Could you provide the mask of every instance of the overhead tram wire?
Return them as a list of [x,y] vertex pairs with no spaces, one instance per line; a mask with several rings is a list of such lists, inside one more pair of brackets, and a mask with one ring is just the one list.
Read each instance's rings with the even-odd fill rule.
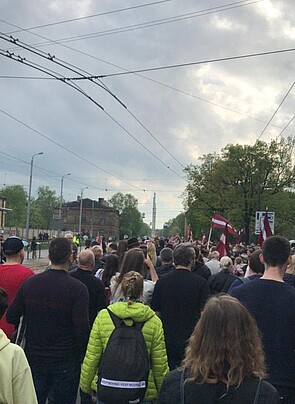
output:
[[[137,76],[149,81],[153,82],[157,84],[171,89],[175,91],[179,92],[215,106],[235,113],[241,115],[245,116],[251,119],[259,121],[265,123],[265,121],[259,119],[243,113],[239,111],[234,110],[221,105],[202,98],[186,92],[182,90],[178,89],[174,87],[158,81],[151,78],[138,73],[135,73]],[[95,56],[83,51],[64,44],[60,43],[38,34],[31,32],[27,29],[21,29],[30,33],[35,36],[45,39],[49,40],[53,43],[55,43],[60,46],[80,54],[114,67],[116,67],[125,71],[131,71],[123,67]],[[3,20],[0,20],[10,26],[19,27],[16,25]],[[86,71],[82,70],[84,73],[88,73]],[[277,127],[279,126],[273,125]]]
[[290,124],[291,124],[295,117],[295,115],[292,116],[292,117],[285,126],[276,138],[277,141],[279,137],[282,136],[283,132],[287,129]]
[[[56,57],[34,48],[12,37],[8,37],[6,34],[0,33],[0,38],[6,40],[4,41],[12,42],[16,44],[24,49],[33,53],[52,62],[56,63],[60,66],[67,69],[80,75],[86,79],[88,77],[81,73],[80,74],[81,69],[76,67],[73,69],[74,66],[57,58]],[[135,115],[121,100],[108,89],[106,85],[102,82],[103,85],[101,85],[92,79],[90,77],[89,80],[100,87],[106,91],[120,103],[127,111],[154,140],[184,169],[184,166],[153,134]],[[138,143],[143,147],[159,161],[163,164],[162,160],[161,160],[140,142],[128,131],[126,132]],[[164,163],[165,167],[177,175],[182,178],[181,176]],[[115,123],[119,125],[119,124],[115,119]],[[113,119],[110,114],[109,116],[112,120]],[[84,71],[82,73],[88,73]]]
[[[69,85],[78,91],[91,101],[97,106],[114,122],[134,140],[139,144],[150,154],[161,164],[180,178],[184,180],[184,178],[175,171],[169,166],[168,166],[157,156],[141,142],[117,120],[110,114],[99,104],[91,97],[86,93],[78,86]],[[0,55],[6,56],[13,60],[21,63],[50,75],[53,77],[55,76],[51,73],[46,71],[34,65],[33,63],[29,62],[23,58],[14,57],[14,55],[5,55],[0,49]],[[70,84],[60,77],[56,77],[56,79],[61,81],[67,84]],[[99,168],[106,172],[108,172],[101,168]],[[135,187],[139,189],[141,188]],[[118,178],[120,177],[115,177]]]
[[144,72],[170,68],[173,68],[199,64],[210,63],[220,61],[232,60],[251,57],[258,56],[268,55],[278,53],[293,51],[295,50],[295,48],[291,48],[291,49],[280,50],[251,54],[245,55],[235,56],[224,58],[209,60],[205,61],[193,62],[182,64],[176,65],[172,65],[161,67],[146,69],[139,70],[135,71],[129,71],[129,70],[119,73],[115,73],[106,75],[94,76],[89,76],[85,78],[80,77],[78,78],[66,78],[69,80],[95,79],[97,79],[114,76],[130,74],[137,74],[140,72]]
[[[96,189],[100,191],[105,191],[105,187],[97,187],[81,181],[76,180],[72,177],[73,178],[69,177],[68,180],[72,182],[74,182],[81,185],[87,185],[88,187],[92,189]],[[139,189],[141,191],[148,192],[167,193],[167,192],[174,193],[178,193],[182,191],[170,190],[156,189]],[[0,154],[2,154],[13,159],[25,164],[30,165],[30,162],[21,159],[8,153],[4,152],[0,150]],[[34,164],[34,167],[38,168],[38,169],[50,174],[51,174],[55,177],[56,177],[60,178],[60,174],[44,168],[44,167]],[[118,192],[118,189],[108,188],[108,191],[113,192]],[[124,189],[120,191],[129,192],[130,192],[134,189],[127,188],[129,189]]]
[[0,79],[15,79],[32,80],[48,80],[52,79],[53,81],[53,78],[46,77],[30,76],[14,76],[0,75]]
[[[37,64],[37,63],[29,61],[25,58],[5,50],[0,50],[0,55],[1,55],[15,61],[44,73],[53,77],[57,80],[69,85],[69,86],[73,88],[82,94],[90,100],[97,106],[102,110],[104,110],[102,106],[93,99],[78,86],[74,85],[73,85],[68,81],[65,80],[63,76],[56,72],[54,74],[53,71]],[[57,76],[55,75],[59,75],[59,77]]]
[[212,63],[225,61],[242,59],[261,56],[291,52],[295,50],[295,48],[287,48],[289,49],[284,49],[271,51],[261,52],[249,54],[233,56],[220,58],[210,59],[199,61],[183,63],[156,67],[121,72],[107,74],[94,76],[91,78],[103,78],[119,76],[132,74],[146,72],[157,71],[185,67],[198,65]]
[[291,86],[288,90],[287,92],[276,109],[269,120],[260,134],[256,140],[256,142],[259,141],[262,136],[265,132],[268,127],[273,119],[277,113],[288,96],[292,90],[295,84],[295,81],[294,81]]
[[122,182],[128,185],[132,188],[134,188],[140,191],[144,191],[142,188],[138,187],[127,181],[121,178],[116,175],[92,162],[78,154],[66,147],[55,141],[48,136],[45,135],[39,131],[10,114],[0,108],[0,112],[14,120],[20,124],[24,126],[54,144],[81,160],[102,171],[108,174],[112,177],[117,179]]
[[[50,174],[51,174],[59,180],[60,178],[60,174],[44,168],[44,167],[34,164],[34,167],[38,168],[38,169]],[[73,178],[68,178],[69,181],[77,183],[77,184],[86,185],[90,188],[96,189],[102,191],[105,189],[103,188],[95,187],[92,185],[87,184],[83,182],[76,180]],[[0,153],[15,160],[19,161],[26,164],[30,165],[30,162],[28,162],[17,157],[2,151],[0,151]]]
[[[151,78],[135,72],[134,76],[135,75],[142,78],[146,80],[180,93],[187,96],[194,98],[206,103],[233,113],[255,120],[259,122],[266,123],[264,120],[254,117],[250,115],[216,103],[195,95],[196,94],[189,93],[185,91],[170,85]],[[102,59],[95,56],[63,44],[58,44],[68,49],[104,63],[121,69],[125,71],[130,71],[123,67],[108,61]],[[53,78],[47,77],[23,76],[1,76],[0,74],[0,79],[15,79],[48,80],[53,80]],[[280,126],[272,124],[272,126],[282,129]],[[70,77],[66,79],[71,79]],[[83,72],[87,73],[86,71]]]
[[55,22],[26,28],[25,29],[21,29],[9,32],[8,34],[13,34],[17,33],[22,32],[25,30],[33,30],[42,28],[49,27],[62,24],[79,21],[86,19],[113,14],[121,12],[128,11],[141,8],[160,4],[170,2],[175,0],[158,0],[160,1],[155,1],[151,3],[147,3],[128,7],[119,9],[111,10],[104,12],[89,15],[60,21]]
[[[38,56],[42,57],[59,65],[75,73],[78,73],[73,69],[70,68],[72,67],[67,67],[63,66],[63,64],[59,62],[58,58],[57,58],[49,53],[46,53],[31,46],[26,44],[23,42],[11,36],[12,35],[9,36],[1,32],[0,33],[0,39],[2,39],[7,42],[12,43]],[[117,99],[111,92],[107,90],[106,86],[102,83],[100,84],[98,83],[99,86],[109,92],[114,97]]]
[[[118,28],[116,28],[96,33],[80,35],[72,37],[64,38],[56,40],[56,42],[61,43],[75,42],[75,41],[88,39],[102,36],[111,35],[119,33],[133,31],[139,29],[147,28],[151,27],[180,21],[193,18],[199,17],[233,9],[238,8],[245,6],[254,4],[265,0],[242,0],[234,3],[229,3],[225,5],[209,8],[191,13],[184,14],[172,17],[163,18],[158,20],[148,21],[144,23],[140,23]],[[31,45],[34,46],[42,46],[49,45],[51,42],[41,42]],[[6,22],[4,21],[0,19],[0,21]]]
[[[19,62],[33,68],[43,72],[51,76],[77,90],[78,91],[91,101],[97,106],[114,122],[131,137],[139,144],[150,154],[169,170],[180,178],[185,179],[167,165],[151,151],[133,135],[111,115],[99,104],[91,97],[88,94],[78,87],[71,84],[60,77],[55,77],[51,70],[46,72],[45,68],[41,68],[37,65],[30,62],[24,58],[15,55],[10,53],[3,53],[0,49],[0,55],[7,57],[14,61]],[[106,170],[100,167],[96,166],[98,168],[109,174],[122,181],[122,179],[110,173]],[[134,186],[136,188],[142,190],[141,188]],[[72,152],[77,156],[79,156],[76,153]],[[88,160],[81,158],[86,161]],[[131,185],[128,183],[129,187]],[[67,150],[69,149],[64,148]],[[56,143],[58,142],[53,142]]]

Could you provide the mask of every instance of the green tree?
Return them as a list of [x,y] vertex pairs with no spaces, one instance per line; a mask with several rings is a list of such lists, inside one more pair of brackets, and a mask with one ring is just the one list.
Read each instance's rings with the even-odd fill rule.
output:
[[208,224],[214,212],[220,212],[238,228],[242,226],[245,230],[245,238],[248,243],[254,224],[254,218],[255,210],[263,210],[267,207],[272,210],[271,204],[274,199],[274,195],[279,194],[283,197],[287,197],[287,193],[295,182],[295,170],[292,157],[295,145],[295,138],[276,140],[269,143],[258,141],[253,146],[245,145],[228,145],[222,150],[220,155],[216,154],[210,154],[203,156],[201,166],[191,165],[186,168],[188,183],[185,193],[185,204],[190,216],[198,222],[207,217]]
[[168,226],[168,228],[167,235],[172,236],[177,234],[181,236],[184,236],[185,218],[185,217],[184,213],[181,213],[175,217],[167,222]]
[[124,195],[120,191],[112,196],[109,200],[110,206],[118,210],[120,219],[120,235],[122,236],[126,234],[130,237],[133,236],[137,236],[141,234],[143,222],[141,214],[138,209],[138,201],[133,195],[129,194]]
[[37,228],[41,228],[48,229],[50,225],[50,222],[53,216],[53,212],[55,207],[59,205],[59,199],[56,195],[55,191],[49,190],[51,189],[47,186],[43,187],[38,187],[38,195],[37,199],[32,202],[30,220],[30,226]]
[[24,227],[26,222],[27,197],[27,194],[22,185],[15,185],[11,186],[6,186],[2,188],[0,193],[2,197],[6,198],[6,208],[12,209],[12,211],[7,211],[5,219],[5,226],[10,227]]
[[142,221],[141,229],[140,232],[140,236],[146,236],[150,237],[151,235],[151,230],[150,226],[146,223]]

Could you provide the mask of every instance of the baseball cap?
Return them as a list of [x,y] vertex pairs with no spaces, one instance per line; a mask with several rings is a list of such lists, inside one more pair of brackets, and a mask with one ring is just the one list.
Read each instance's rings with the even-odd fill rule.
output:
[[3,246],[3,253],[7,256],[16,254],[24,248],[24,246],[23,241],[19,238],[15,236],[11,236],[4,241]]

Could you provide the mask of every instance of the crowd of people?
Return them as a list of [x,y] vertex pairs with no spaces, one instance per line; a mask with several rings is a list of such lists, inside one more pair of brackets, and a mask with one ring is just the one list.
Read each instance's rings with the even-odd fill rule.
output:
[[295,255],[291,254],[289,241],[279,236],[271,236],[264,241],[262,248],[258,246],[232,245],[229,256],[220,257],[215,245],[161,239],[141,240],[135,237],[103,246],[96,242],[86,242],[78,249],[70,231],[63,237],[55,238],[49,244],[49,265],[38,275],[22,264],[25,256],[22,241],[16,237],[8,237],[2,245],[6,261],[0,268],[0,403],[55,404],[88,404],[96,402],[100,404],[150,403],[167,404],[186,403],[295,404]]

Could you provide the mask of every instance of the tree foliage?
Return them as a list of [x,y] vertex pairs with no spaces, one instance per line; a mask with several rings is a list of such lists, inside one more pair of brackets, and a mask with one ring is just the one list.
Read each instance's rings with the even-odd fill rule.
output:
[[138,209],[138,201],[133,195],[129,194],[124,195],[120,191],[112,196],[109,200],[109,204],[119,212],[120,222],[120,233],[121,237],[127,234],[129,237],[133,236],[146,235],[140,232],[147,230],[144,224],[142,219],[141,214]]
[[[247,145],[228,145],[222,150],[220,155],[216,154],[210,154],[203,156],[201,166],[191,165],[186,168],[188,182],[185,193],[185,202],[190,220],[195,225],[203,226],[205,217],[210,220],[214,212],[218,212],[226,217],[238,228],[244,228],[246,238],[248,242],[254,225],[255,210],[264,210],[267,206],[270,211],[276,209],[276,215],[283,220],[286,215],[277,204],[277,196],[280,195],[280,200],[291,199],[290,190],[295,184],[295,170],[292,157],[295,145],[295,140],[291,138],[283,139],[279,141],[272,140],[269,144],[258,140],[253,146]],[[276,222],[280,229],[280,224]]]
[[27,198],[27,194],[22,185],[13,185],[11,186],[6,186],[1,189],[0,195],[6,199],[6,207],[13,210],[7,212],[5,218],[5,226],[10,227],[24,227],[26,222]]
[[30,218],[30,226],[34,228],[44,229],[48,229],[52,218],[54,209],[59,203],[59,199],[56,195],[56,192],[51,190],[48,186],[38,187],[38,195],[37,199],[32,202]]

